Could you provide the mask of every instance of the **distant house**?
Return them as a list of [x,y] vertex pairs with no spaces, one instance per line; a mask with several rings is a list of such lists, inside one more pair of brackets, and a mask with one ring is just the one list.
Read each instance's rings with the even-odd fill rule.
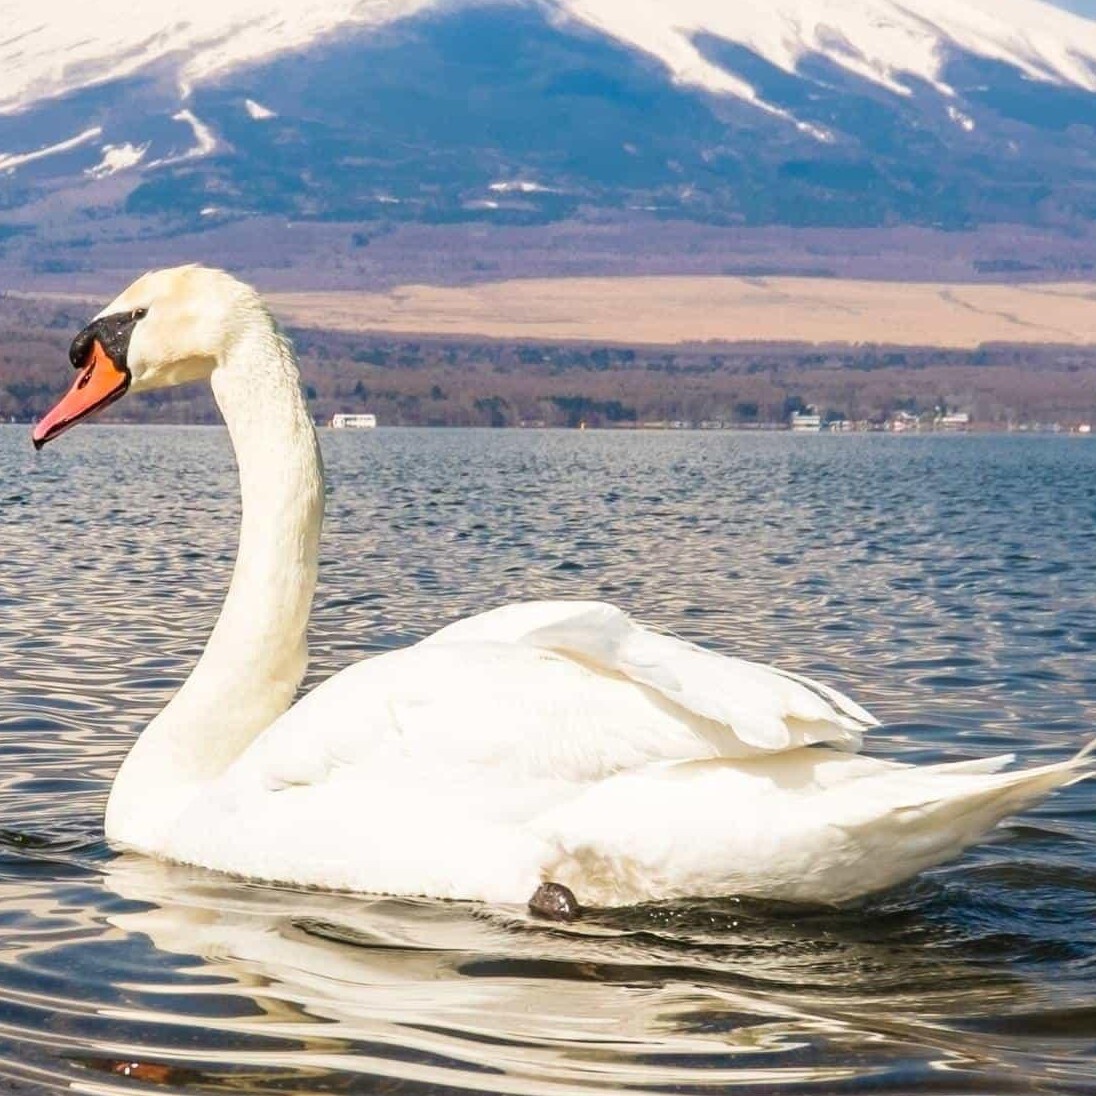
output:
[[331,419],[331,426],[336,429],[371,429],[376,427],[377,423],[376,415],[369,413],[336,413]]
[[971,424],[971,417],[969,412],[950,412],[938,416],[935,421],[937,429],[956,431],[964,431],[969,429]]
[[804,412],[793,412],[790,417],[790,425],[793,432],[820,432],[822,425],[821,417],[814,408]]
[[893,415],[887,424],[887,429],[893,432],[903,432],[920,429],[920,420],[917,415],[904,410],[900,410]]

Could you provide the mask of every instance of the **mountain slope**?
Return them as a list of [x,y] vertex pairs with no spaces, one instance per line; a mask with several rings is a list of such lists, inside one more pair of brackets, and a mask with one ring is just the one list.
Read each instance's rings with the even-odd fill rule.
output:
[[[729,4],[722,0],[552,0],[544,5],[556,20],[574,19],[662,60],[678,80],[753,100],[750,83],[704,58],[692,43],[697,34],[712,34],[745,47],[790,74],[805,56],[826,57],[851,73],[901,93],[908,93],[910,76],[948,91],[941,72],[949,49],[1008,63],[1029,77],[1096,90],[1096,23],[1037,0],[846,0],[781,0],[764,4]],[[0,54],[0,110],[16,110],[38,99],[132,75],[169,59],[182,92],[231,70],[306,46],[334,33],[381,26],[429,9],[459,9],[452,0],[290,0],[273,8],[264,0],[191,0],[185,18],[165,27],[160,9],[112,0],[74,10],[69,0],[41,0],[14,10]]]
[[496,0],[489,4],[432,0],[296,0],[273,11],[258,0],[196,0],[185,21],[157,30],[155,12],[109,0],[94,6],[95,28],[59,16],[63,0],[21,7],[0,54],[0,207],[10,235],[44,223],[73,236],[184,230],[260,214],[360,221],[535,223],[611,212],[727,224],[858,225],[918,224],[953,227],[1009,221],[1066,227],[1096,217],[1096,22],[1029,0],[777,0],[770,4],[733,4],[720,0]]

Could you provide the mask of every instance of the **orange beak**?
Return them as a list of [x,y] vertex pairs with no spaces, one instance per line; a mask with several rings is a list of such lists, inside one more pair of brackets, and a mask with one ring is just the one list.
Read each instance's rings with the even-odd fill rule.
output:
[[37,449],[83,419],[112,403],[124,394],[130,383],[129,372],[118,367],[97,339],[92,342],[91,351],[86,362],[69,391],[34,427],[32,435],[33,444]]

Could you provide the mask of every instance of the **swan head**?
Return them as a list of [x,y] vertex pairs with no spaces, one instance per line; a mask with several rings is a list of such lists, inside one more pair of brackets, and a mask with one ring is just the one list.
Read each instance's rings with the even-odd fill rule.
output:
[[269,316],[256,292],[224,271],[192,265],[154,271],[141,276],[109,304],[75,337],[68,357],[79,375],[67,393],[34,427],[32,438],[36,448],[130,392],[148,391],[208,379],[230,345],[257,318],[269,324]]

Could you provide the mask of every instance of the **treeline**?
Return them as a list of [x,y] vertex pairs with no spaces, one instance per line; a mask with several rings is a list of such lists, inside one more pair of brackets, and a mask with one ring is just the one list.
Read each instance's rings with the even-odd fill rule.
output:
[[[379,336],[308,330],[291,331],[300,356],[304,389],[318,422],[338,411],[373,411],[385,425],[464,426],[628,426],[651,422],[715,423],[745,426],[785,422],[791,411],[814,405],[826,417],[881,422],[900,410],[922,412],[941,406],[966,410],[982,425],[1096,420],[1096,348],[1002,345],[967,351],[912,347],[703,344],[662,347]],[[85,311],[69,305],[0,297],[0,418],[26,420],[42,415],[69,381],[68,343],[86,320]],[[214,422],[218,415],[206,388],[196,387],[124,400],[109,413],[117,421]]]

